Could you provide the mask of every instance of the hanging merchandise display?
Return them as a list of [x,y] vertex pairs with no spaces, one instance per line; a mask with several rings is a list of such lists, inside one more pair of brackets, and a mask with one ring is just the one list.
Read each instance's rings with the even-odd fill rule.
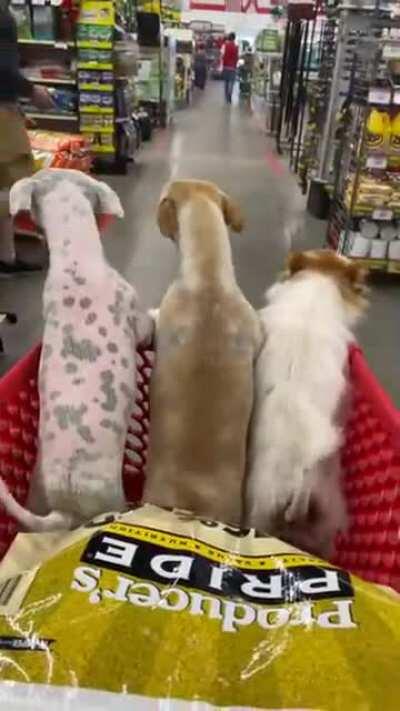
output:
[[[321,140],[328,117],[328,109],[337,39],[337,22],[335,17],[321,15],[319,19],[315,50],[315,73],[313,77],[313,81],[309,82],[307,96],[308,100],[307,115],[298,169],[299,183],[303,194],[307,193],[311,182],[315,177],[318,165]],[[329,206],[328,195],[322,194],[326,199],[324,204],[319,203],[314,212],[320,211],[319,217],[326,217]]]
[[280,87],[280,102],[278,114],[276,121],[276,143],[279,154],[285,150],[289,152],[290,167],[297,173],[301,168],[301,157],[304,150],[304,144],[307,123],[309,119],[311,87],[318,75],[321,58],[320,40],[321,36],[320,2],[309,2],[301,3],[293,2],[288,4],[288,21],[286,27]]
[[351,68],[351,91],[348,98],[349,117],[341,136],[334,160],[334,192],[328,228],[328,240],[341,253],[374,270],[400,274],[400,86],[398,72],[400,56],[399,19],[392,17],[385,5],[374,9],[362,9],[354,12],[353,22],[363,22],[364,36],[359,38],[353,49]]
[[176,43],[175,87],[175,103],[177,108],[183,108],[191,102],[193,74],[194,35],[191,29],[175,28],[172,27],[165,30],[165,35],[174,38]]
[[[313,115],[308,134],[309,138],[303,162],[303,186],[305,191],[309,187],[308,209],[316,217],[324,218],[328,216],[330,200],[335,184],[337,146],[351,118],[353,93],[354,51],[360,41],[368,37],[372,37],[371,21],[374,14],[384,20],[390,13],[392,4],[386,0],[367,1],[361,0],[350,4],[341,0],[335,0],[327,3],[322,45],[322,58],[317,85],[318,89],[315,97]],[[377,26],[375,33],[380,30]]]
[[161,22],[162,10],[162,3],[158,0],[139,0],[137,6],[138,40],[139,47],[137,85],[137,94],[141,107],[147,111],[153,124],[164,127],[168,125],[172,119],[175,106],[175,78],[176,46],[175,37],[164,34]]
[[[279,106],[280,102],[279,96],[282,74],[282,39],[277,29],[265,29],[258,34],[255,41],[255,48],[254,57],[252,65],[252,98],[253,104],[257,112],[265,114],[265,125],[267,133],[271,135],[276,133],[278,125]],[[261,99],[262,106],[258,107]]]

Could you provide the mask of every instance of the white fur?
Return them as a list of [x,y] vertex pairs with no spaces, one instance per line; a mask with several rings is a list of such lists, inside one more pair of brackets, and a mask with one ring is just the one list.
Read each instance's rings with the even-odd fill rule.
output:
[[[342,439],[340,408],[347,392],[347,369],[348,347],[353,338],[350,328],[357,318],[355,310],[345,302],[334,279],[316,272],[303,271],[291,279],[275,285],[267,292],[268,305],[260,313],[267,339],[255,366],[255,403],[251,425],[246,502],[246,525],[275,534],[280,527],[306,520],[311,496],[318,496],[318,491],[336,491],[336,501],[342,501],[340,490],[340,475],[335,467],[326,472],[326,461],[338,452]],[[322,495],[320,505],[330,510],[330,535],[344,524],[344,504],[326,501]],[[315,533],[322,537],[323,531]]]
[[50,266],[43,293],[44,318],[45,322],[39,376],[40,417],[38,463],[28,503],[39,515],[33,514],[15,501],[4,484],[0,482],[0,497],[6,508],[25,528],[37,531],[72,526],[108,510],[120,510],[126,507],[122,482],[122,464],[126,435],[134,404],[136,371],[135,360],[136,343],[150,337],[153,329],[150,317],[138,312],[136,291],[106,262],[92,208],[99,200],[104,212],[123,213],[118,199],[108,186],[73,171],[42,171],[32,178],[17,184],[12,195],[14,214],[22,207],[33,209],[45,232],[50,252]]

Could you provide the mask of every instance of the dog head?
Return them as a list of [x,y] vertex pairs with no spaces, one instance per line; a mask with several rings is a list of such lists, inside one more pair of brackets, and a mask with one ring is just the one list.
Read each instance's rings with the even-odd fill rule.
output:
[[336,282],[345,303],[352,311],[361,312],[367,307],[366,295],[367,291],[366,282],[368,274],[366,270],[350,259],[340,255],[329,249],[323,249],[289,253],[287,260],[285,277],[290,278],[302,272],[316,272],[328,276]]
[[231,228],[234,232],[241,232],[243,229],[243,219],[239,206],[227,195],[223,192],[213,183],[199,180],[179,180],[169,183],[162,192],[158,208],[157,219],[160,231],[163,235],[172,239],[177,239],[179,232],[178,215],[181,208],[190,201],[200,197],[205,198],[215,203],[222,212],[226,225]]
[[[51,200],[52,204],[56,203],[57,190],[62,186],[71,186],[71,194],[74,190],[87,199],[95,214],[123,217],[123,210],[117,194],[107,185],[77,170],[53,169],[44,169],[37,172],[31,177],[23,179],[14,184],[10,192],[10,213],[14,216],[20,213],[29,213],[40,228],[42,225],[41,209],[44,200]],[[71,201],[71,209],[73,212],[73,205]]]

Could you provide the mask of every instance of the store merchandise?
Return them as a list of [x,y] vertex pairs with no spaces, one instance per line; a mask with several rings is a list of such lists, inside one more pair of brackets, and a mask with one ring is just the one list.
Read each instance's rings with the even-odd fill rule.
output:
[[[373,269],[395,273],[400,273],[397,242],[399,237],[396,220],[400,215],[400,126],[399,93],[394,80],[394,58],[400,55],[400,42],[397,33],[396,21],[385,8],[378,3],[378,7],[367,10],[363,7],[351,11],[353,34],[352,46],[347,55],[347,65],[351,75],[351,87],[347,99],[350,108],[349,117],[337,143],[334,165],[333,200],[328,229],[328,238],[332,246],[355,259],[362,259],[364,264]],[[367,250],[361,246],[360,235],[370,240]],[[353,41],[358,30],[358,42]],[[344,18],[348,20],[346,12]]]
[[101,514],[109,506],[122,511],[125,506],[121,472],[125,441],[136,394],[135,346],[152,338],[153,322],[149,315],[139,311],[135,289],[105,259],[94,217],[94,209],[101,214],[123,217],[123,211],[118,197],[109,186],[79,172],[52,170],[39,171],[31,178],[16,183],[10,192],[10,213],[30,212],[36,207],[50,252],[50,264],[43,292],[44,328],[40,370],[39,398],[41,414],[39,423],[40,459],[35,476],[41,492],[35,504],[48,509],[39,516],[18,504],[0,477],[0,497],[7,510],[27,530],[38,531],[71,528],[93,516]]
[[371,239],[366,238],[359,233],[355,231],[350,231],[348,238],[348,255],[354,257],[361,258],[365,258],[370,255],[371,243]]
[[32,30],[30,12],[29,6],[24,4],[18,5],[11,3],[10,5],[10,9],[15,19],[17,27],[18,37],[25,40],[32,39]]
[[163,115],[172,116],[173,102],[169,102],[168,112],[164,107],[164,64],[160,46],[155,51],[157,71],[154,75],[153,87],[146,82],[142,83],[143,92],[136,84],[136,74],[138,70],[138,44],[131,34],[126,31],[132,22],[132,8],[129,3],[114,4],[112,0],[65,0],[60,4],[38,4],[28,0],[24,5],[14,5],[19,18],[19,46],[23,71],[30,80],[47,86],[54,99],[54,108],[43,113],[27,101],[23,103],[27,117],[37,128],[69,133],[81,131],[90,143],[97,169],[125,172],[127,162],[133,158],[139,142],[132,112],[140,108],[141,101],[154,103],[154,120],[159,123]]
[[86,172],[90,172],[92,161],[92,157],[90,149],[90,144],[84,136],[80,135],[32,130],[28,132],[34,158],[36,170],[44,168],[72,168]]
[[175,85],[174,89],[176,104],[178,107],[182,108],[190,104],[191,99],[192,85],[194,74],[193,64],[194,60],[194,36],[192,31],[187,29],[173,28],[168,28],[165,32],[174,38],[176,43],[175,76]]
[[[271,44],[265,42],[265,36],[263,31],[256,37],[255,46],[255,50],[248,62],[249,66],[247,68],[251,75],[251,85],[250,90],[254,110],[258,113],[265,113],[265,121],[267,133],[275,135],[277,128],[277,122],[279,113],[280,93],[280,88],[282,76],[282,62],[283,56],[282,52],[279,48],[281,43],[273,49]],[[271,47],[269,50],[264,47]]]
[[279,90],[280,102],[276,117],[274,130],[278,153],[288,150],[290,166],[296,173],[300,173],[303,192],[306,192],[307,180],[305,166],[306,162],[311,159],[306,155],[310,152],[309,145],[311,140],[309,133],[311,119],[315,122],[314,108],[309,112],[310,101],[312,94],[312,83],[317,75],[321,64],[321,31],[318,11],[320,2],[306,4],[305,9],[302,2],[296,6],[297,12],[293,16],[288,6],[288,21],[286,27],[282,61],[282,72]]
[[388,250],[388,246],[386,242],[382,240],[376,239],[371,242],[370,252],[369,256],[373,259],[385,259],[387,255]]
[[[307,125],[301,162],[300,180],[304,193],[309,189],[308,210],[317,217],[326,219],[329,211],[329,199],[334,191],[339,163],[338,146],[355,117],[360,85],[355,81],[357,74],[365,65],[365,56],[357,53],[372,38],[370,57],[373,52],[372,45],[379,38],[379,31],[388,16],[386,4],[379,0],[366,9],[361,3],[347,3],[343,0],[339,0],[326,6],[326,15],[322,14],[319,20],[321,29],[320,55],[321,61],[316,80],[311,89],[311,112]],[[378,133],[383,141],[384,129],[378,126]],[[382,106],[378,103],[376,109],[381,112]]]
[[379,231],[379,224],[370,220],[362,219],[360,222],[360,230],[363,237],[367,239],[373,239],[378,237]]
[[[10,592],[2,597],[0,632],[3,643],[3,680],[17,683],[3,685],[9,708],[23,692],[26,708],[51,702],[52,711],[68,708],[72,693],[74,708],[122,708],[166,705],[173,711],[222,708],[299,709],[395,708],[398,701],[397,677],[399,656],[400,603],[396,594],[360,580],[331,565],[301,553],[275,539],[259,537],[249,532],[146,506],[122,515],[109,514],[70,535],[38,535],[34,545],[29,536],[19,535],[3,564],[3,580]],[[319,668],[312,684],[306,682],[311,668]]]
[[32,16],[33,36],[35,40],[42,41],[54,41],[56,37],[56,20],[55,9],[50,5],[32,5]]
[[139,44],[143,47],[159,47],[161,39],[160,30],[160,17],[159,12],[150,12],[140,11],[137,15],[138,38]]
[[398,241],[392,241],[388,246],[388,255],[390,260],[399,261],[400,261],[400,240],[396,240]]
[[[81,20],[78,26],[78,45],[84,47],[85,42],[99,43],[99,45],[103,42],[106,44],[111,43],[113,34],[113,27],[83,24]],[[108,4],[112,7],[112,3]]]
[[372,108],[367,119],[367,133],[366,142],[367,148],[371,151],[379,150],[385,153],[389,149],[391,140],[391,123],[390,116],[387,112],[381,111],[375,108]]
[[152,131],[152,123],[148,113],[144,111],[138,111],[133,115],[136,117],[139,124],[141,137],[143,141],[148,141],[151,139]]

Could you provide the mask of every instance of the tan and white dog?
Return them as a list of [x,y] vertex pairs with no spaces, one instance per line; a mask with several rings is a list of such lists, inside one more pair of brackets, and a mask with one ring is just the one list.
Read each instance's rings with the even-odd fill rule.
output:
[[349,390],[347,366],[349,345],[354,339],[352,329],[364,311],[365,272],[359,266],[327,249],[291,254],[288,260],[286,278],[267,291],[267,305],[260,313],[266,334],[266,339],[255,368],[255,404],[252,419],[249,452],[245,524],[284,539],[299,547],[328,557],[336,532],[346,526],[345,505],[341,490],[339,453],[345,414],[344,409]]
[[228,227],[237,232],[242,231],[243,223],[238,206],[212,183],[190,180],[183,180],[170,183],[162,193],[158,211],[158,222],[162,234],[177,241],[181,257],[180,275],[167,291],[157,317],[156,342],[156,361],[150,389],[151,416],[148,464],[144,500],[161,506],[188,510],[198,515],[234,524],[241,523],[247,435],[253,400],[253,364],[262,341],[262,330],[257,315],[243,295],[236,281],[232,261]]

